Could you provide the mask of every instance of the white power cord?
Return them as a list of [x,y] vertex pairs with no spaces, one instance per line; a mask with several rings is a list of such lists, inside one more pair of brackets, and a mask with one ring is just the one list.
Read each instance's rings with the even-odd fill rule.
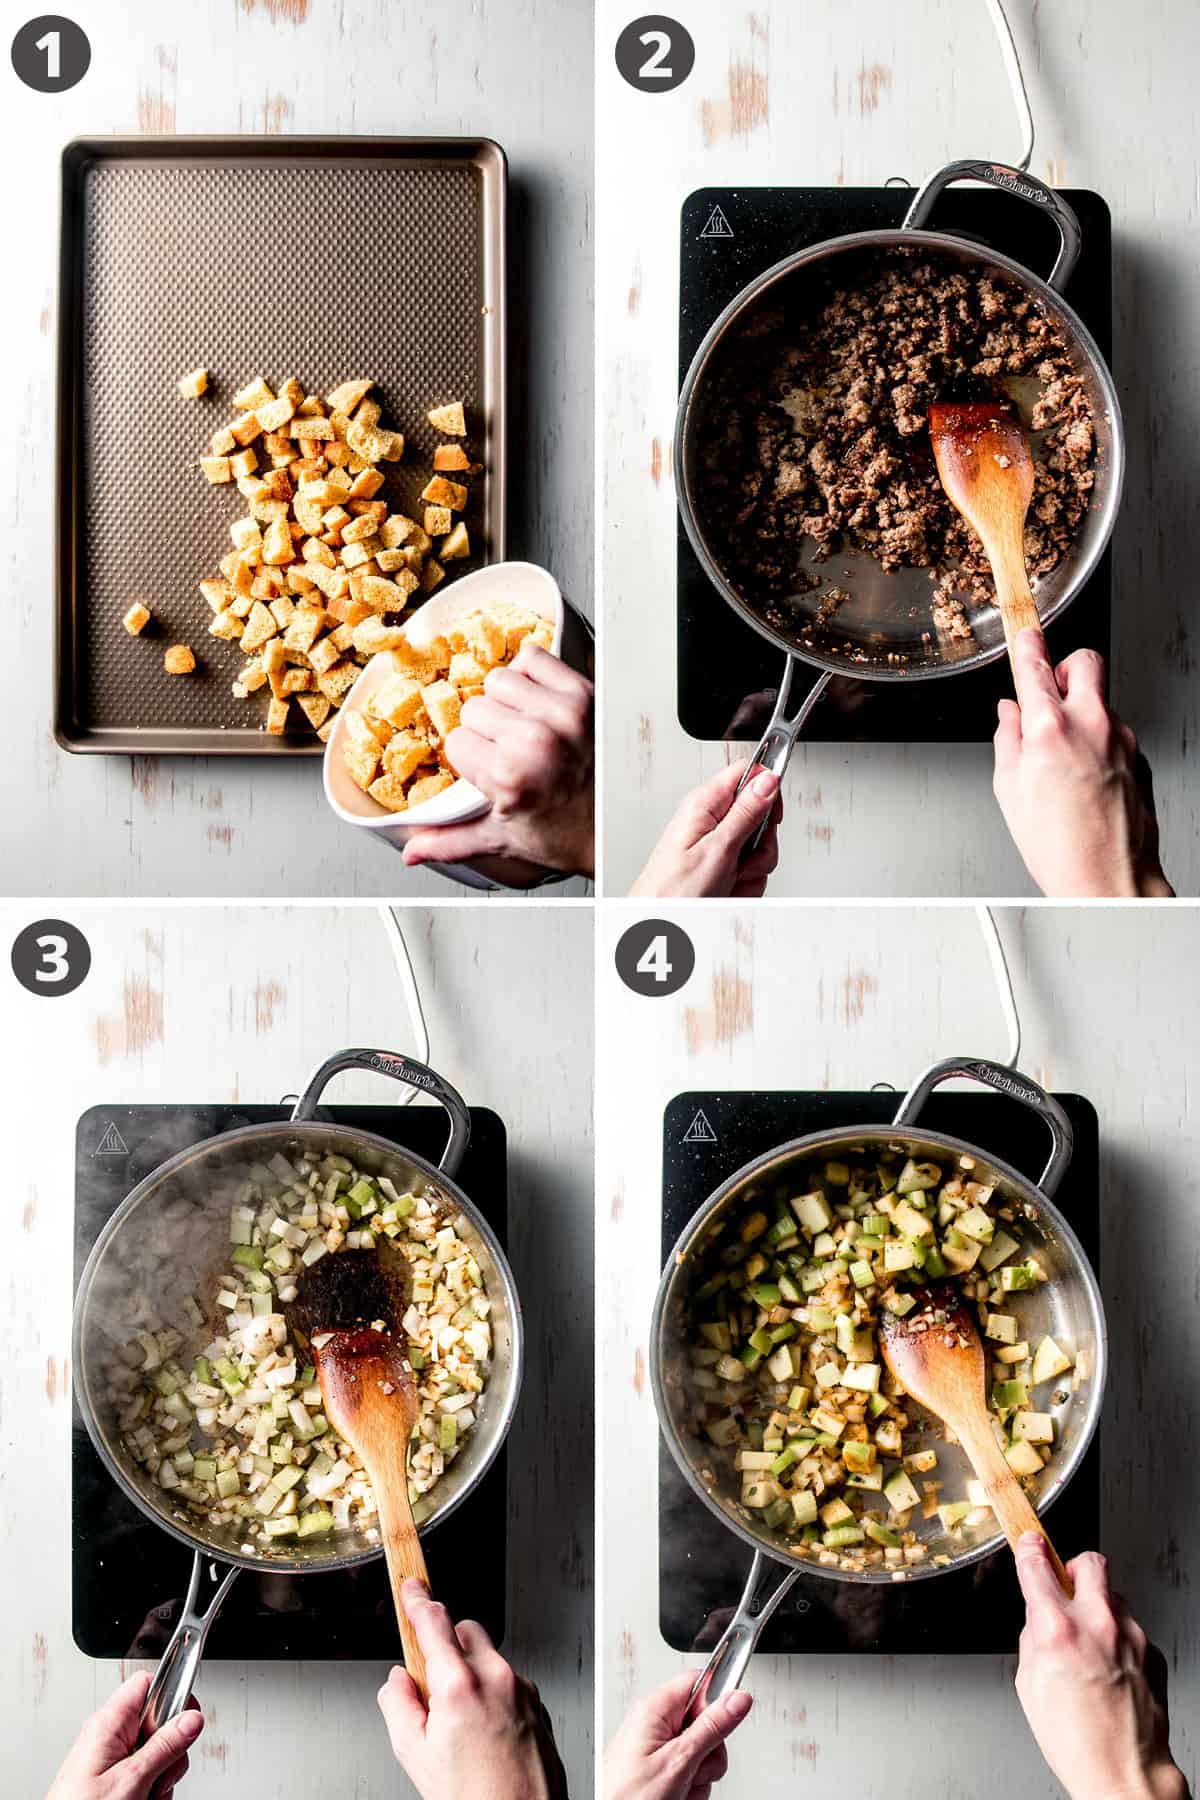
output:
[[974,908],[985,942],[1008,1032],[1008,1054],[1003,1060],[1006,1067],[1016,1068],[1019,1062],[1021,1047],[1021,1025],[1010,971],[995,918],[990,908],[981,904]]
[[[388,938],[402,986],[417,1047],[414,1053],[417,1060],[428,1064],[430,1047],[429,1032],[409,951],[395,907],[379,907],[379,914]],[[406,1106],[417,1097],[417,1090],[409,1088],[403,1092],[399,1103]]]
[[1015,105],[1021,122],[1023,153],[1015,166],[1023,171],[1028,170],[1033,155],[1035,140],[1035,126],[1022,68],[1011,28],[1001,0],[985,0],[996,33]]

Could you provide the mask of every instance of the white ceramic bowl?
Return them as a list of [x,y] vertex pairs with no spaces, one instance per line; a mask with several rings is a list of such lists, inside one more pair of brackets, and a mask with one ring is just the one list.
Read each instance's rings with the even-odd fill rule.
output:
[[[362,710],[369,698],[393,671],[390,652],[382,651],[373,656],[345,698],[327,742],[322,768],[326,799],[341,820],[375,834],[398,849],[418,830],[433,826],[464,823],[487,812],[490,802],[474,785],[462,778],[425,803],[398,814],[388,811],[350,779],[342,751],[347,710]],[[402,627],[405,637],[418,648],[450,632],[463,617],[503,602],[519,606],[549,621],[553,627],[552,653],[561,654],[564,617],[562,595],[553,577],[535,564],[508,562],[488,566],[451,582],[422,605]]]

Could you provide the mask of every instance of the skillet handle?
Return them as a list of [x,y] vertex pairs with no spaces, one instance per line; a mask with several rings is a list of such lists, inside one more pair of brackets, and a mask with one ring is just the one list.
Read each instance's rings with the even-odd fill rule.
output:
[[1060,249],[1046,284],[1057,294],[1063,293],[1079,258],[1082,236],[1077,215],[1061,195],[1029,173],[1001,163],[967,159],[953,162],[930,176],[917,193],[904,220],[902,230],[915,231],[924,227],[940,194],[948,185],[965,180],[975,180],[1009,192],[1046,212],[1053,220],[1059,233]]
[[457,1172],[470,1141],[471,1119],[466,1105],[458,1091],[424,1063],[395,1053],[365,1049],[348,1049],[330,1057],[312,1073],[292,1114],[293,1122],[309,1120],[315,1116],[324,1089],[336,1074],[354,1068],[377,1072],[429,1094],[441,1104],[449,1116],[450,1136],[438,1166],[439,1171],[452,1178]]
[[[796,658],[789,654],[784,675],[771,718],[738,785],[737,794],[747,785],[756,766],[764,768],[777,775],[781,784],[800,733],[832,677],[829,672],[822,674],[794,712],[790,712],[793,677],[799,666]],[[743,847],[740,860],[748,858],[758,847],[765,833],[770,817],[769,813]]]
[[143,1742],[184,1710],[191,1695],[209,1631],[239,1570],[236,1566],[229,1568],[205,1608],[198,1607],[204,1564],[211,1559],[198,1550],[194,1555],[188,1590],[178,1622],[159,1663],[145,1701],[139,1723],[139,1742]]
[[1052,1138],[1052,1152],[1037,1186],[1047,1198],[1053,1198],[1070,1163],[1073,1151],[1073,1126],[1059,1103],[1028,1077],[1001,1065],[982,1059],[951,1058],[932,1065],[922,1074],[904,1098],[893,1120],[896,1126],[914,1124],[934,1089],[949,1079],[963,1078],[991,1088],[1018,1100],[1044,1118]]
[[800,1574],[800,1568],[783,1569],[756,1550],[746,1584],[733,1617],[695,1682],[680,1726],[681,1732],[710,1705],[741,1686],[750,1660],[763,1629]]

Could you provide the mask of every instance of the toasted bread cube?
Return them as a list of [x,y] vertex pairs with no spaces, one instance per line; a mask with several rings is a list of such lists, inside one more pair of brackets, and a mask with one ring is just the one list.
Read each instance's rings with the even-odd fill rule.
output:
[[331,414],[339,412],[347,415],[351,414],[374,385],[371,379],[354,379],[343,382],[326,396],[326,404]]
[[164,654],[164,667],[167,674],[175,676],[192,674],[196,667],[196,660],[193,651],[187,644],[171,645]]
[[451,532],[454,523],[452,514],[449,508],[442,506],[427,506],[424,513],[424,530],[432,537],[441,537]]
[[351,453],[347,445],[339,440],[326,440],[323,446],[325,457],[329,464],[341,467],[347,466],[351,458]]
[[374,613],[401,612],[406,604],[406,593],[392,580],[379,576],[366,576],[361,582],[356,596]]
[[421,587],[426,594],[430,593],[445,579],[446,571],[443,565],[436,559],[431,557],[426,564],[422,574]]
[[286,467],[273,467],[263,473],[261,483],[265,498],[276,500],[291,501],[294,491],[292,480]]
[[417,529],[416,522],[401,514],[393,514],[386,518],[378,531],[383,544],[387,548],[398,548],[405,544]]
[[228,456],[221,456],[202,457],[199,464],[201,471],[208,482],[214,485],[229,483],[232,478],[232,471]]
[[381,573],[389,574],[406,565],[403,551],[399,549],[380,549],[375,554],[375,560]]
[[415,780],[408,789],[408,804],[410,808],[418,806],[433,798],[453,785],[456,778],[452,773],[445,771],[438,771]]
[[435,681],[444,674],[448,668],[451,652],[448,644],[444,638],[436,638],[426,646],[418,646],[411,643],[405,635],[401,634],[401,642],[395,649],[393,660],[396,671],[410,675],[423,687]]
[[347,509],[354,518],[359,519],[366,518],[372,521],[377,528],[382,525],[387,515],[387,502],[350,497],[346,503]]
[[451,657],[447,680],[457,688],[472,687],[482,685],[486,671],[470,652],[460,652]]
[[149,609],[139,602],[134,602],[123,617],[122,623],[127,633],[132,636],[138,636],[149,622],[152,616]]
[[413,530],[405,544],[403,549],[415,553],[418,557],[431,553],[433,549],[433,541],[420,525],[414,525]]
[[252,412],[245,414],[239,419],[232,423],[229,428],[237,444],[244,447],[249,446],[261,435],[261,429],[256,414]]
[[319,675],[327,672],[340,660],[343,650],[348,649],[352,641],[352,635],[342,644],[335,642],[335,634],[331,634],[313,643],[309,651],[309,664],[315,674]]
[[277,673],[284,668],[287,658],[286,647],[281,636],[273,636],[263,647],[261,659],[262,666],[268,675]]
[[322,516],[322,524],[326,532],[340,532],[345,525],[350,521],[352,515],[348,512],[344,506],[339,503],[331,506]]
[[181,397],[188,398],[197,398],[204,394],[208,387],[208,371],[204,368],[197,368],[184,375],[178,382],[178,391]]
[[548,652],[552,650],[553,640],[553,627],[549,621],[540,620],[528,635],[528,640]]
[[478,465],[473,464],[463,448],[456,444],[436,446],[432,460],[434,473],[462,472],[471,473],[478,472]]
[[252,660],[241,672],[233,686],[234,695],[243,699],[266,684],[268,677],[260,663]]
[[252,517],[246,516],[233,521],[230,526],[230,536],[238,551],[244,553],[248,550],[260,550],[262,542],[262,533],[258,522]]
[[252,474],[257,467],[257,456],[252,447],[247,447],[229,458],[229,467],[232,476],[236,478],[246,477]]
[[226,610],[235,617],[244,621],[252,610],[255,600],[252,595],[237,594]]
[[299,409],[304,402],[305,398],[304,388],[295,376],[286,379],[280,386],[278,393],[279,399],[287,399],[294,409]]
[[377,532],[378,520],[373,512],[368,512],[356,517],[352,517],[349,523],[342,527],[342,538],[344,544],[362,543],[374,537]]
[[428,410],[427,416],[429,423],[438,431],[444,435],[461,437],[466,435],[466,426],[464,405],[461,400]]
[[336,703],[348,690],[357,678],[360,671],[356,663],[344,661],[321,673],[317,676],[317,684],[321,692]]
[[435,505],[443,505],[454,511],[464,510],[469,497],[469,489],[436,474],[421,493],[422,500]]
[[304,608],[296,611],[284,634],[284,641],[287,649],[309,652],[323,629],[324,616],[322,611]]
[[270,457],[282,456],[287,458],[289,462],[297,460],[299,453],[292,439],[285,433],[277,431],[268,431],[263,438],[262,448]]
[[266,723],[267,732],[273,735],[283,735],[287,729],[289,713],[289,704],[287,698],[273,697],[269,705]]
[[310,537],[303,542],[302,553],[303,560],[310,564],[318,564],[331,569],[337,567],[337,558],[332,550],[318,538]]
[[294,615],[296,608],[291,598],[285,594],[280,594],[268,604],[273,617],[280,631],[286,630]]
[[199,582],[199,590],[214,613],[224,610],[233,600],[233,592],[228,582],[224,580],[206,579]]
[[212,434],[210,445],[213,456],[218,457],[226,457],[235,450],[237,442],[230,427],[222,427]]
[[287,568],[287,592],[289,596],[311,596],[319,592],[307,572],[303,564],[294,563]]
[[411,724],[421,711],[423,703],[420,685],[409,676],[397,674],[388,678],[375,693],[369,703],[369,709],[375,716],[384,719],[398,731]]
[[449,680],[440,679],[422,688],[422,699],[435,729],[443,741],[459,726],[461,712],[461,702],[458,693]]
[[430,756],[429,746],[425,739],[408,731],[399,730],[390,740],[384,750],[382,762],[384,772],[401,782],[407,782]]
[[243,619],[231,608],[212,616],[208,628],[211,635],[224,640],[239,641],[243,635],[244,630]]
[[460,521],[439,546],[439,557],[443,562],[467,557],[470,553],[470,544],[468,531],[464,522]]
[[402,627],[385,625],[377,615],[372,614],[353,625],[353,645],[356,652],[362,656],[369,657],[382,650],[398,651],[406,642]]
[[255,414],[263,431],[270,433],[280,433],[283,426],[294,417],[295,408],[287,397],[280,397],[254,407]]
[[234,394],[234,404],[240,411],[252,411],[261,402],[269,402],[275,398],[274,391],[260,374]]
[[353,649],[354,623],[347,622],[339,625],[330,633],[328,639],[314,647],[314,651],[310,655],[310,663],[323,648],[325,643],[332,644],[341,655]]
[[[267,644],[269,640],[275,637],[278,628],[277,623],[271,612],[263,602],[257,600],[252,607],[241,635],[242,646],[247,654],[252,654]],[[270,668],[268,660],[264,657],[264,667]]]
[[293,512],[296,519],[309,536],[319,537],[322,530],[322,516],[325,503],[300,495],[293,500]]
[[309,669],[296,666],[288,669],[284,672],[277,696],[281,698],[311,690],[314,685],[314,676]]
[[468,647],[485,671],[503,662],[507,652],[507,633],[500,621],[486,613],[481,613],[468,623],[467,637]]
[[391,812],[396,813],[406,810],[407,802],[404,785],[390,774],[384,773],[376,778],[366,790],[376,802]]
[[344,407],[339,410],[352,412],[354,424],[366,430],[371,430],[377,427],[382,416],[382,408],[378,402],[364,397],[355,408]]
[[418,575],[411,568],[405,567],[396,571],[393,576],[392,581],[402,597],[401,604],[405,604],[410,596],[417,591],[420,584]]
[[321,416],[308,416],[301,413],[292,418],[290,425],[290,434],[294,439],[307,443],[331,439],[335,436],[333,425],[328,418]]
[[236,555],[231,583],[237,596],[245,596],[251,594],[255,577],[257,551],[252,550]]
[[371,469],[361,472],[353,480],[350,491],[352,497],[357,499],[372,500],[384,484],[384,476],[380,471]]
[[331,704],[327,697],[318,693],[305,693],[297,696],[298,703],[313,729],[319,728],[331,712]]
[[374,558],[374,548],[379,542],[373,532],[372,535],[363,541],[346,544],[341,553],[342,564],[347,569],[360,567]]
[[353,781],[364,790],[369,790],[379,771],[381,756],[381,746],[361,714],[347,709],[342,744],[343,755],[348,773]]
[[281,565],[292,561],[295,555],[290,532],[285,519],[275,519],[268,526],[263,540],[262,553],[263,560],[269,565]]

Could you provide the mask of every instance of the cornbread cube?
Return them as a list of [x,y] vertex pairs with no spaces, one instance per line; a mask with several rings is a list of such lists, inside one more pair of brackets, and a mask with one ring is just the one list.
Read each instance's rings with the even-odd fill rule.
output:
[[465,507],[469,497],[469,490],[460,484],[451,481],[440,475],[435,475],[423,490],[420,497],[425,502],[435,505],[443,505],[454,511],[462,511]]
[[197,368],[182,376],[178,383],[178,393],[185,398],[198,398],[206,392],[208,385],[208,371],[204,368]]
[[424,515],[424,529],[432,537],[442,536],[450,532],[453,526],[453,516],[449,508],[442,506],[427,506]]
[[463,448],[459,444],[437,445],[433,457],[433,468],[435,473],[459,472],[476,473],[479,466],[473,464]]
[[132,636],[139,636],[152,616],[148,608],[139,602],[135,602],[128,610],[122,621],[125,631]]
[[223,427],[214,432],[210,440],[210,445],[213,455],[219,457],[227,456],[234,451],[237,442],[230,427]]
[[333,718],[329,717],[322,725],[317,728],[316,734],[322,743],[327,743],[331,735],[334,722]]
[[368,708],[375,716],[384,719],[398,731],[411,724],[423,708],[421,688],[411,677],[397,674],[390,677],[378,689],[368,704]]
[[243,415],[240,419],[233,422],[229,428],[237,444],[244,447],[251,445],[262,433],[256,414],[251,412]]
[[461,703],[458,693],[449,680],[442,679],[422,687],[422,700],[437,732],[443,741],[459,726],[461,712]]
[[456,687],[481,686],[483,682],[486,671],[470,652],[460,652],[451,657],[448,674],[448,681]]
[[453,785],[456,778],[452,773],[445,771],[437,771],[416,780],[410,785],[407,796],[409,809],[414,808],[433,798]]
[[289,712],[289,704],[286,698],[273,697],[269,705],[266,723],[267,732],[273,735],[283,735],[287,728]]
[[411,732],[402,730],[396,732],[384,749],[382,762],[383,770],[400,782],[407,782],[430,756],[430,747],[425,739]]
[[481,612],[469,624],[467,635],[468,648],[485,671],[503,662],[507,652],[507,636],[503,625],[496,618]]
[[540,620],[529,634],[529,640],[545,650],[550,652],[553,642],[553,628],[550,622],[545,620]]
[[306,693],[297,696],[298,703],[313,728],[317,729],[324,723],[331,710],[331,704],[327,697],[318,693]]
[[199,466],[207,481],[211,484],[216,485],[228,483],[232,478],[232,471],[228,456],[201,457]]
[[466,434],[466,426],[464,406],[461,400],[428,410],[427,416],[429,423],[437,430],[445,435],[462,437]]
[[343,754],[347,770],[352,780],[364,790],[368,790],[379,772],[382,746],[363,715],[352,710],[346,710],[343,743]]
[[470,553],[469,535],[465,523],[460,521],[443,541],[439,548],[440,558],[443,562],[467,557]]
[[[243,648],[248,655],[260,649],[275,637],[278,629],[276,620],[267,606],[256,600],[249,614],[241,640]],[[265,658],[263,666],[270,667]]]
[[401,632],[400,643],[394,648],[393,663],[395,671],[409,675],[423,687],[437,680],[447,670],[451,652],[448,644],[444,638],[433,639],[427,646],[415,646]]
[[446,571],[443,565],[435,558],[430,558],[427,562],[423,571],[421,584],[424,592],[430,593],[445,579]]
[[532,633],[535,621],[522,622],[508,627],[506,635],[507,643],[507,658],[510,662],[516,655],[525,639]]
[[376,551],[374,559],[381,573],[390,573],[401,567],[405,566],[405,553],[400,549],[384,549]]
[[378,544],[378,539],[373,535],[362,542],[353,542],[346,545],[342,552],[342,565],[348,569],[359,567],[372,560],[374,555],[374,546]]
[[370,390],[374,383],[371,379],[354,379],[343,382],[326,396],[326,403],[331,413],[351,414]]
[[364,576],[356,596],[374,613],[399,612],[405,608],[407,596],[405,590],[394,581],[380,576]]
[[193,652],[188,645],[171,645],[166,651],[164,657],[164,669],[170,675],[188,675],[196,669],[196,660]]

